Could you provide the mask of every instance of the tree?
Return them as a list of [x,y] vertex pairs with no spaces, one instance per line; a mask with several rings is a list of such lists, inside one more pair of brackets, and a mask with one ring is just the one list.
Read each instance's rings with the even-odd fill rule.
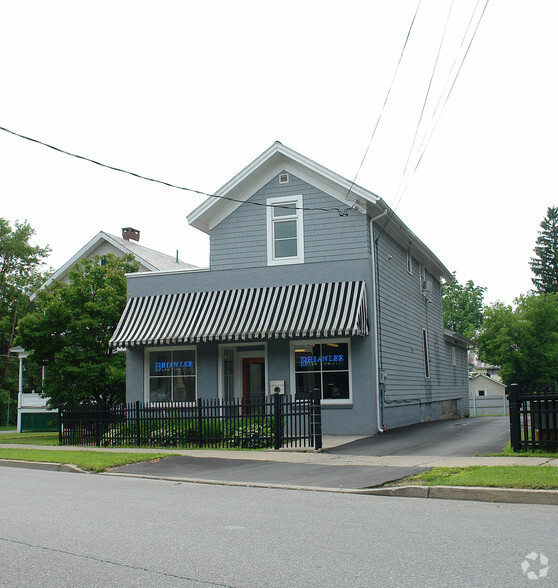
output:
[[444,327],[453,331],[461,334],[470,339],[475,337],[482,324],[483,318],[483,298],[486,287],[476,286],[472,280],[467,281],[465,285],[460,284],[455,277],[454,271],[454,280],[449,283],[442,286],[442,302]]
[[49,253],[49,248],[31,245],[30,241],[35,232],[27,222],[15,222],[13,228],[8,220],[0,217],[0,390],[4,390],[5,403],[7,404],[7,393],[11,396],[11,406],[17,406],[16,400],[17,390],[17,362],[12,361],[14,356],[10,355],[9,350],[13,345],[19,319],[32,308],[29,296],[46,277],[40,270],[43,260]]
[[558,292],[558,207],[548,207],[546,216],[540,224],[541,229],[539,233],[534,251],[536,254],[536,258],[531,258],[530,265],[535,276],[532,281],[538,292],[554,293]]
[[54,408],[64,404],[111,404],[125,400],[125,356],[111,349],[108,343],[116,327],[126,303],[126,280],[125,273],[137,271],[139,266],[131,255],[120,257],[110,254],[83,260],[69,272],[69,283],[53,282],[49,287],[39,291],[37,295],[37,310],[20,320],[18,342],[27,349],[32,350],[31,357],[46,366],[46,372],[43,395],[49,398],[49,406]]
[[558,381],[558,294],[542,294],[532,293],[516,299],[516,308],[497,302],[486,309],[484,321],[478,340],[480,357],[485,361],[501,366],[500,374],[504,383],[508,385],[512,383],[549,385]]

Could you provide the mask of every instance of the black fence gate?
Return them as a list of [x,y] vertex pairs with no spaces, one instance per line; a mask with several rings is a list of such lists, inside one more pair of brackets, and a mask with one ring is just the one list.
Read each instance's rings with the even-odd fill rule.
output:
[[536,386],[521,386],[517,384],[513,384],[506,388],[510,410],[510,432],[511,444],[514,451],[542,449],[552,451],[558,451],[558,391],[554,385],[546,387]]
[[259,402],[243,403],[239,401],[224,401],[217,399],[198,399],[196,403],[135,403],[110,406],[76,407],[59,407],[59,441],[61,445],[72,445],[105,447],[116,446],[133,446],[229,448],[258,448],[309,447],[317,450],[322,448],[321,415],[321,390],[315,389],[309,397],[302,399],[276,394]]

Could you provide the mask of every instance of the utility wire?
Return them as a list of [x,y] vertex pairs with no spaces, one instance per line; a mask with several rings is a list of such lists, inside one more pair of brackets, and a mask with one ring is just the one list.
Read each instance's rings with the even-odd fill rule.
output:
[[364,154],[357,171],[347,193],[346,197],[348,197],[355,183],[362,168],[377,130],[382,117],[398,72],[414,25],[421,2],[421,0],[419,0],[418,4],[408,30],[406,38],[395,70],[389,87],[387,92],[379,115],[374,127],[369,141]]
[[148,181],[164,185],[168,187],[185,191],[201,195],[212,198],[220,199],[238,203],[249,204],[263,207],[284,208],[291,210],[322,211],[325,212],[336,212],[341,216],[347,216],[349,208],[343,209],[333,207],[329,208],[315,207],[300,207],[285,205],[279,205],[262,203],[250,200],[246,201],[226,196],[209,193],[202,191],[178,185],[158,179],[153,178],[100,162],[79,154],[73,153],[36,139],[21,134],[1,126],[0,130],[20,138],[43,146],[65,155],[69,156],[118,172],[133,176],[142,180]]
[[[470,38],[465,52],[462,57],[452,82],[452,75],[459,57],[455,57],[448,79],[441,93],[431,118],[431,124],[429,129],[424,136],[417,153],[418,157],[415,165],[407,179],[402,190],[403,177],[400,183],[396,197],[399,196],[394,206],[390,211],[382,228],[376,240],[379,239],[391,221],[402,198],[421,162],[432,135],[439,121],[460,73],[487,8],[489,0],[486,0],[485,4],[475,26],[473,33]],[[476,4],[461,42],[460,49],[463,47],[478,7],[481,0],[477,0]],[[451,85],[440,109],[440,104],[451,80]]]
[[[425,134],[417,152],[418,158],[414,167],[408,176],[404,185],[399,195],[398,205],[407,189],[413,177],[421,162],[436,127],[439,121],[455,85],[467,56],[480,24],[490,0],[486,0],[484,7],[476,23],[476,25],[468,43],[452,81],[452,76],[458,60],[457,55],[454,61],[447,81],[441,93],[431,118],[431,123],[429,129]],[[481,0],[478,0],[461,42],[460,49],[462,49],[466,40],[479,4]],[[451,82],[450,90],[445,92]]]

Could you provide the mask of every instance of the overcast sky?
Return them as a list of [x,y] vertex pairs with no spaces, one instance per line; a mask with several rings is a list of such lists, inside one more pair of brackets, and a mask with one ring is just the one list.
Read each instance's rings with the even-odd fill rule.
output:
[[[379,123],[356,183],[380,195],[463,283],[470,279],[488,289],[485,302],[508,301],[532,288],[529,261],[546,207],[558,204],[556,178],[558,124],[557,33],[558,2],[554,0],[490,0],[448,100],[446,95],[464,55],[473,28],[487,0],[422,0],[395,82],[391,83],[418,1],[243,1],[34,1],[0,2],[1,56],[0,126],[112,166],[201,191],[214,192],[277,140],[351,180],[355,177],[378,119]],[[204,200],[201,196],[151,183],[72,158],[0,131],[0,215],[12,222],[27,219],[37,232],[36,241],[53,249],[47,264],[57,269],[101,230],[120,236],[122,226],[133,226],[141,231],[141,243],[197,265],[208,265],[208,236],[187,225],[186,215]],[[424,154],[412,177],[402,175],[410,152],[410,172],[423,149]]]

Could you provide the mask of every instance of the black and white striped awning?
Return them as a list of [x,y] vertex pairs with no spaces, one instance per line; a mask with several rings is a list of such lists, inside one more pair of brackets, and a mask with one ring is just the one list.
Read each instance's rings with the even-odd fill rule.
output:
[[204,341],[222,341],[282,337],[297,338],[301,337],[364,336],[368,334],[367,309],[365,286],[364,281],[296,285],[159,295],[130,298],[110,343],[112,347],[190,343]]

